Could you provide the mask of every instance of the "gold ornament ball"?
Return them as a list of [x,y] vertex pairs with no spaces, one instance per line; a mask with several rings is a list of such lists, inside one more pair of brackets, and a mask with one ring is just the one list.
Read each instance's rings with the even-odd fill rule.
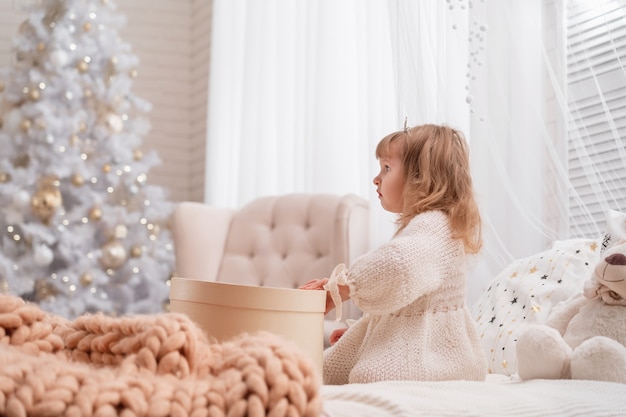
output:
[[37,49],[39,52],[43,52],[46,48],[46,47],[45,43],[42,42],[38,43],[37,48]]
[[102,169],[104,173],[108,173],[111,172],[112,168],[110,164],[105,164]]
[[34,101],[38,100],[40,97],[40,92],[36,89],[30,89],[28,94],[30,99]]
[[100,258],[100,262],[103,267],[107,269],[117,269],[125,263],[127,257],[126,250],[120,242],[113,240],[105,244],[101,249],[102,253]]
[[62,204],[62,197],[61,193],[57,187],[48,185],[45,185],[34,193],[31,199],[31,208],[33,212],[43,223],[48,224],[55,212]]
[[0,183],[5,183],[9,182],[11,178],[10,174],[4,172],[0,172]]
[[131,249],[130,253],[133,258],[138,258],[142,256],[143,252],[143,250],[141,246],[133,246]]
[[30,120],[26,119],[22,121],[20,125],[22,131],[25,132],[26,132],[31,128],[32,124]]
[[88,215],[90,220],[94,221],[98,221],[101,220],[102,216],[102,210],[97,206],[93,206],[89,211]]
[[91,274],[87,273],[83,273],[80,277],[80,281],[83,286],[88,286],[92,284],[93,282],[93,277]]
[[85,88],[84,92],[84,96],[88,98],[92,97],[93,93],[91,89],[87,88]]
[[136,69],[132,69],[130,72],[130,76],[133,78],[137,78],[138,74],[138,70]]
[[72,184],[76,186],[80,186],[84,185],[84,180],[83,176],[77,173],[76,173],[72,175],[71,180]]
[[83,132],[87,130],[87,123],[83,121],[82,120],[79,124],[79,129],[82,133]]
[[89,67],[88,63],[84,61],[80,61],[77,65],[77,68],[79,72],[84,73],[88,71]]
[[143,153],[141,149],[135,149],[133,152],[133,156],[134,160],[138,161],[142,159],[143,157]]
[[79,143],[80,139],[78,135],[74,134],[72,136],[71,134],[69,141],[70,145],[75,146]]
[[0,93],[4,91],[5,87],[4,83],[0,81]]
[[87,32],[91,30],[92,26],[90,22],[85,22],[83,25],[83,30]]

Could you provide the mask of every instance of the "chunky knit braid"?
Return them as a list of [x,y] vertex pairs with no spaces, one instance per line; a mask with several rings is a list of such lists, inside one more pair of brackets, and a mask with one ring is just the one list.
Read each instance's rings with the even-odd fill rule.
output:
[[39,307],[12,296],[0,295],[0,414],[10,417],[27,416],[174,416],[318,416],[321,410],[320,377],[315,372],[311,361],[292,344],[278,336],[267,333],[244,334],[226,343],[210,343],[200,329],[185,316],[173,313],[115,318],[98,315],[84,315],[72,322],[44,312]]

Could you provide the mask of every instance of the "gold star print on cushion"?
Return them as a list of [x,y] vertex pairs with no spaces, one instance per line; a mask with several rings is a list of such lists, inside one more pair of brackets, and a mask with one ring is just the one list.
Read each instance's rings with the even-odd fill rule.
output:
[[529,257],[517,260],[504,269],[486,288],[472,309],[472,315],[476,322],[479,336],[488,360],[489,372],[513,376],[517,371],[515,344],[518,336],[529,324],[543,324],[556,304],[582,292],[584,281],[588,279],[601,252],[601,239],[573,239],[555,242],[549,250]]

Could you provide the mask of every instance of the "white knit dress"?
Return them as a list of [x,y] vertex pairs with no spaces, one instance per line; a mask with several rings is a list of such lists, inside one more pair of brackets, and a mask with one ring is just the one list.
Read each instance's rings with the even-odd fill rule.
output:
[[444,212],[431,211],[418,215],[396,236],[388,243],[358,258],[346,272],[345,278],[350,290],[351,298],[364,314],[335,344],[324,351],[323,378],[325,384],[366,383],[387,380],[484,380],[487,372],[486,360],[477,336],[474,323],[465,304],[465,257],[462,243],[452,239],[448,218]]

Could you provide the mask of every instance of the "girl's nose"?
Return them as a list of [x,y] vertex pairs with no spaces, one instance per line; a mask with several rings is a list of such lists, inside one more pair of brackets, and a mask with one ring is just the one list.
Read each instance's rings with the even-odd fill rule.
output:
[[378,176],[377,176],[373,178],[373,184],[377,186],[379,185],[379,180]]

